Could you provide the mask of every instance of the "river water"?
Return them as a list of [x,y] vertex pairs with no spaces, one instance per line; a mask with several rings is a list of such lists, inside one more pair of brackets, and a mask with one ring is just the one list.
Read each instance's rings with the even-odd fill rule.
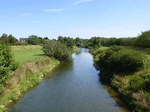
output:
[[91,54],[89,53],[87,49],[81,49],[79,53],[73,54],[72,59],[73,57],[72,62],[63,63],[52,72],[53,76],[49,77],[42,81],[39,85],[28,92],[15,104],[8,110],[11,112],[128,112],[126,108],[118,103],[116,101],[108,91],[108,89],[101,84],[99,80],[98,72],[93,65],[93,58]]

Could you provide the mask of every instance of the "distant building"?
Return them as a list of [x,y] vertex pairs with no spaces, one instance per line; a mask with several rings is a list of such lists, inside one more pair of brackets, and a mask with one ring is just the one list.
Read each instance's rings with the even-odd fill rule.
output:
[[28,38],[20,38],[19,41],[21,43],[27,43]]

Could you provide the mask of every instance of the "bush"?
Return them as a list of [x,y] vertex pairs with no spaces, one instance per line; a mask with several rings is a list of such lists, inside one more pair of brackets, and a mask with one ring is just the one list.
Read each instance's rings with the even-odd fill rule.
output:
[[101,77],[107,80],[109,79],[110,81],[113,76],[113,74],[122,75],[126,75],[137,71],[144,66],[144,61],[143,61],[145,57],[146,56],[142,53],[141,52],[130,49],[129,49],[122,47],[114,46],[116,47],[111,47],[110,49],[106,50],[104,50],[100,52],[97,54],[95,55],[98,55],[96,62],[96,66],[98,66],[98,67],[101,71],[102,72]]
[[45,54],[45,55],[56,58],[57,59],[62,61],[63,60],[67,60],[70,56],[70,52],[66,45],[61,43],[54,40],[53,40],[46,42],[43,46],[43,50]]
[[2,81],[7,78],[10,70],[15,70],[17,68],[16,64],[15,64],[10,52],[10,49],[6,46],[2,44],[0,44],[0,80]]
[[114,52],[109,58],[110,62],[110,66],[113,67],[112,72],[115,73],[130,73],[135,72],[140,68],[142,68],[144,64],[143,59],[144,61],[144,54],[143,54],[140,52],[133,50],[127,49],[124,49],[120,50],[118,52]]
[[146,32],[142,32],[142,34],[138,36],[138,37],[135,44],[137,45],[135,46],[146,47],[150,47],[150,31],[144,31]]
[[149,87],[150,83],[150,73],[147,74],[137,75],[133,77],[130,81],[130,89],[134,91],[142,90],[149,91],[150,93],[150,85]]
[[32,36],[29,36],[28,40],[27,38],[27,43],[33,45],[41,45],[42,44],[44,39],[42,39],[42,38],[35,35],[30,35]]
[[144,61],[143,61],[145,56],[144,55],[144,54],[138,51],[136,51],[134,50],[121,47],[113,47],[108,50],[103,51],[101,55],[100,54],[99,59],[97,63],[99,64],[100,68],[103,68],[114,73],[129,73],[136,72],[139,68],[143,67],[144,63]]

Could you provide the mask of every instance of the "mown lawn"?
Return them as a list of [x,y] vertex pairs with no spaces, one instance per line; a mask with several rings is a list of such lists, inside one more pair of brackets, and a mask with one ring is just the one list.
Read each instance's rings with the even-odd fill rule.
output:
[[39,58],[43,56],[43,54],[42,47],[40,46],[12,46],[11,49],[12,49],[12,53],[16,62],[20,65],[19,66],[27,63],[34,60]]

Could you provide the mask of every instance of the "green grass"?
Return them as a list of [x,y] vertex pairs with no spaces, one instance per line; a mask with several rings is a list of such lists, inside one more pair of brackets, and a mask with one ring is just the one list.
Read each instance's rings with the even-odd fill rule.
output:
[[12,53],[16,62],[20,65],[19,66],[27,63],[34,60],[39,58],[43,56],[43,52],[41,47],[39,46],[19,46],[15,47],[17,46],[14,47],[13,45],[12,49]]
[[[14,73],[12,78],[7,82],[9,86],[6,87],[4,92],[0,96],[0,112],[8,112],[7,109],[7,105],[11,103],[12,102],[16,102],[23,94],[24,93],[29,89],[33,87],[39,83],[39,82],[43,80],[46,75],[50,75],[48,73],[52,71],[60,62],[58,60],[51,58],[45,56],[44,58],[44,56],[40,58],[24,65],[25,66],[20,66],[15,73]],[[18,76],[22,75],[21,76],[21,77]],[[51,75],[53,75],[52,73]]]
[[[20,97],[24,93],[30,88],[34,87],[37,84],[51,71],[60,63],[59,61],[53,58],[48,57],[43,55],[42,47],[40,46],[26,45],[28,46],[11,46],[11,50],[13,55],[14,55],[15,60],[19,65],[16,71],[13,72],[11,77],[7,80],[7,85],[0,85],[0,90],[2,87],[3,91],[0,91],[3,94],[0,94],[0,112],[7,112],[7,105],[12,102],[16,102]],[[21,66],[22,65],[24,66]]]

